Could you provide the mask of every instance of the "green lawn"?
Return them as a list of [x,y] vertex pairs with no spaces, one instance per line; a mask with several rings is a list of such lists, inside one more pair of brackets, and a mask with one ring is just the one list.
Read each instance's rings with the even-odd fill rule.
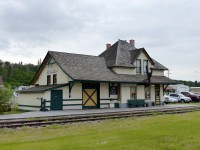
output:
[[0,112],[0,115],[11,114],[21,114],[19,113],[29,112],[25,110],[20,110],[13,108],[12,107],[11,111],[4,112]]
[[54,125],[42,128],[43,127],[35,128],[25,127],[18,129],[13,130],[9,129],[0,129],[0,150],[55,150],[59,149],[64,150],[73,149],[77,150],[84,149],[88,150],[89,149],[95,150],[102,149],[117,149],[130,150],[134,149],[143,150],[150,150],[148,149],[157,150],[155,149],[162,150],[185,150],[193,150],[200,149],[200,111],[194,112],[185,114],[169,115],[163,115],[147,117],[110,120],[98,122],[82,123],[78,123],[66,125]]

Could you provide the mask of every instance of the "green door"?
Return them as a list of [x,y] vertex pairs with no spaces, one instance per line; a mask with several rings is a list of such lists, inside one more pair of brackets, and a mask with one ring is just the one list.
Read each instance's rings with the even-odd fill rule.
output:
[[63,97],[63,91],[61,90],[52,90],[51,93],[51,104],[50,109],[53,110],[62,110],[63,108],[62,109],[63,105],[62,103]]

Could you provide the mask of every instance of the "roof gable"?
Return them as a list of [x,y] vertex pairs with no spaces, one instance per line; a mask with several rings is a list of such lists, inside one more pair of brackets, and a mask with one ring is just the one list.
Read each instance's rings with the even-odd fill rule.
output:
[[152,59],[149,55],[144,48],[139,48],[141,49],[132,50],[131,53],[131,58],[133,60],[131,60],[133,64],[143,52],[144,54],[148,59],[151,63],[153,66],[154,64],[154,63]]
[[99,55],[100,57],[104,57],[107,65],[108,67],[112,67],[116,66],[121,67],[134,67],[134,66],[131,62],[131,55],[130,51],[135,49],[137,49],[125,41],[121,40],[119,40],[115,43],[109,48]]
[[167,68],[151,58],[144,48],[137,49],[125,41],[119,40],[117,42],[98,56],[84,55],[80,54],[76,54],[61,52],[49,51],[46,56],[33,79],[30,84],[34,84],[36,82],[45,66],[49,63],[55,63],[61,68],[63,72],[73,80],[83,81],[110,81],[108,82],[117,81],[121,81],[120,77],[111,70],[110,67],[135,67],[134,64],[135,61],[143,52],[150,61],[154,66],[154,69],[166,70]]
[[66,74],[70,76],[73,80],[100,80],[98,81],[105,80],[114,81],[118,80],[118,79],[117,75],[113,73],[110,69],[108,69],[104,58],[96,56],[85,55],[77,54],[66,53],[60,52],[56,52],[50,51],[49,53],[54,59]]

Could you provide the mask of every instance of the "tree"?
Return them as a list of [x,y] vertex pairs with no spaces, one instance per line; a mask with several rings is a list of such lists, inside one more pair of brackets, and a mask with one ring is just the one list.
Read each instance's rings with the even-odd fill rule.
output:
[[12,90],[11,90],[7,88],[1,88],[0,91],[0,112],[3,112],[7,110],[9,100],[11,99],[12,95]]
[[195,87],[199,86],[198,85],[198,83],[196,79],[194,85],[195,83]]
[[39,65],[27,64],[22,64],[24,63],[20,61],[19,63],[11,63],[7,61],[4,62],[0,60],[0,74],[2,77],[4,81],[4,83],[9,83],[14,89],[16,86],[25,85],[29,85],[34,76],[37,71],[39,67]]

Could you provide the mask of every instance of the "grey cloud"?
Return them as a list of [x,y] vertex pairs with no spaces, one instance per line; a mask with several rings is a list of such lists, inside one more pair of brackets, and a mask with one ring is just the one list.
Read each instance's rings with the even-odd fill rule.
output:
[[148,0],[136,0],[132,1],[116,0],[103,0],[99,1],[87,0],[57,0],[19,0],[17,1],[11,0],[0,1],[0,51],[7,51],[18,56],[23,56],[23,54],[34,56],[32,59],[36,57],[41,57],[37,54],[44,55],[48,49],[53,50],[60,50],[64,51],[97,55],[103,51],[106,43],[114,43],[118,39],[125,39],[123,40],[136,39],[136,47],[145,47],[152,57],[156,59],[165,65],[174,68],[176,65],[178,70],[181,66],[198,66],[193,69],[198,70],[199,59],[200,53],[198,49],[198,43],[200,40],[200,20],[198,15],[200,12],[199,8],[200,4],[198,0],[193,0],[189,1],[185,0]]
[[10,42],[6,40],[0,38],[0,48],[5,51],[7,49],[10,47]]

